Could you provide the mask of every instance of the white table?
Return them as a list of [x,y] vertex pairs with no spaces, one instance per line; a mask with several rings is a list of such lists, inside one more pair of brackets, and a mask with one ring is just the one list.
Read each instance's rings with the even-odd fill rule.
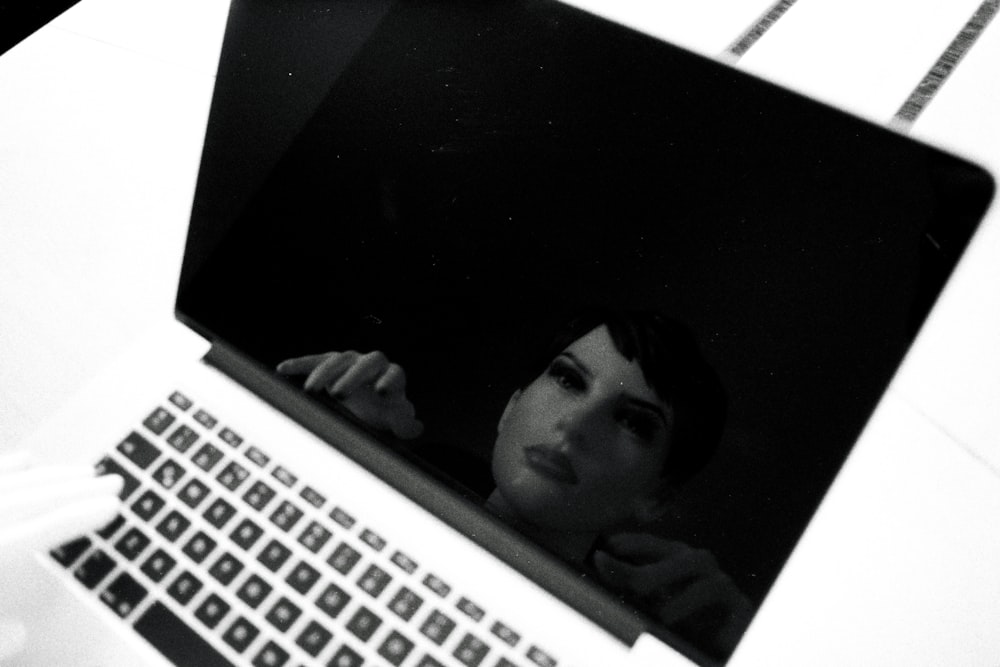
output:
[[[149,327],[170,313],[228,5],[224,0],[85,0],[0,58],[0,382],[0,448],[8,448],[34,429]],[[1000,654],[1000,418],[1000,223],[994,210],[881,409],[887,426],[873,429],[855,451],[802,546],[760,614],[732,664],[998,664]],[[885,124],[979,4],[977,0],[917,4],[894,0],[798,0],[735,66],[828,100]],[[911,130],[913,135],[1000,168],[1000,88],[1000,28],[995,21]],[[715,57],[721,54],[772,2],[661,3],[576,0],[576,4],[610,15]]]

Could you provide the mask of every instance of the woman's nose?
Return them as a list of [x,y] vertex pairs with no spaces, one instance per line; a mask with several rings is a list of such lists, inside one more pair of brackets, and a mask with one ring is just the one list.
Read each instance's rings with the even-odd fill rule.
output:
[[560,413],[555,426],[566,442],[576,447],[584,447],[591,438],[592,424],[592,410],[585,406],[569,406]]

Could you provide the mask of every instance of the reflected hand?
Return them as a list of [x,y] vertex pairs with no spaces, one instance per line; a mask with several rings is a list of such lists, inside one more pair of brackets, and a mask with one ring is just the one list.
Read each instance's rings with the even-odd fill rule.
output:
[[0,453],[0,662],[21,652],[29,630],[21,620],[7,616],[10,612],[4,601],[17,601],[31,595],[34,588],[34,571],[29,562],[37,552],[48,550],[108,523],[117,513],[120,503],[118,496],[123,484],[122,478],[115,475],[96,477],[93,468],[86,466],[32,466],[26,452]]
[[727,655],[735,646],[753,615],[753,605],[719,566],[714,556],[708,551],[647,534],[629,533],[612,536],[604,541],[593,557],[594,564],[603,582],[615,591],[634,598],[667,627],[676,628],[680,623],[697,635],[691,640],[708,642],[711,650]]
[[324,391],[360,420],[374,428],[387,431],[402,439],[414,439],[423,432],[423,423],[415,417],[415,408],[406,395],[406,379],[404,370],[379,351],[362,354],[355,351],[345,351],[305,356],[283,361],[277,367],[278,372],[287,375],[307,375],[304,386],[307,391]]

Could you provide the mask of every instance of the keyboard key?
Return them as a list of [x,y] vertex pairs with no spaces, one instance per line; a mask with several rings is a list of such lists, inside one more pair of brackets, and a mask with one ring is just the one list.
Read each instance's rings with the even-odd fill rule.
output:
[[256,609],[260,604],[271,592],[272,586],[256,574],[251,574],[237,592],[237,597],[252,608]]
[[264,468],[270,461],[270,457],[257,447],[255,446],[249,446],[244,453],[243,455],[258,466]]
[[253,641],[259,635],[259,630],[245,618],[241,616],[232,623],[223,636],[223,640],[230,646],[239,653],[242,653]]
[[91,539],[87,537],[80,537],[64,544],[50,551],[50,555],[62,566],[67,567],[80,557],[92,543]]
[[133,432],[117,446],[118,451],[140,468],[145,469],[149,467],[156,459],[160,453],[159,448],[135,432]]
[[92,589],[106,576],[114,569],[115,563],[113,559],[100,549],[93,551],[74,571],[74,576],[87,588]]
[[388,605],[391,611],[405,621],[409,621],[420,607],[423,601],[422,598],[412,591],[404,586],[397,593]]
[[391,576],[376,565],[371,565],[362,575],[357,582],[359,587],[374,598],[377,598],[391,581]]
[[381,624],[382,620],[375,613],[364,607],[360,607],[346,624],[348,630],[362,641],[368,641]]
[[401,552],[395,552],[391,558],[391,562],[392,562],[405,572],[409,574],[413,574],[417,570],[418,566],[416,562]]
[[263,529],[259,526],[249,519],[243,519],[230,534],[230,538],[239,546],[245,550],[249,550],[257,541],[263,533]]
[[158,407],[148,416],[144,419],[143,423],[149,430],[157,435],[162,435],[170,425],[174,422],[175,418],[171,413],[162,407]]
[[196,629],[190,627],[160,602],[154,602],[139,618],[134,626],[135,630],[163,655],[167,660],[177,665],[197,665],[201,667],[232,667],[231,663],[227,660],[210,644],[202,638]]
[[420,628],[421,633],[423,634],[436,644],[441,645],[450,635],[456,626],[454,621],[439,611],[434,611],[425,621]]
[[224,452],[210,443],[204,443],[191,458],[194,464],[206,472],[210,472],[224,457]]
[[205,599],[195,612],[195,617],[209,628],[215,628],[230,609],[230,605],[217,595],[212,593]]
[[244,567],[243,563],[229,553],[226,553],[217,559],[208,572],[223,585],[229,585]]
[[462,597],[456,604],[457,608],[473,620],[479,622],[485,615],[485,611],[473,602],[464,597]]
[[492,633],[511,647],[515,647],[520,640],[520,635],[516,632],[504,624],[498,621],[494,623],[491,629]]
[[348,574],[359,561],[361,557],[360,553],[345,543],[341,543],[330,556],[327,561],[334,569],[344,575]]
[[124,484],[119,496],[120,500],[126,500],[140,485],[139,481],[130,473],[114,460],[108,457],[104,457],[97,464],[95,468],[98,475],[113,474],[117,474],[123,478]]
[[264,482],[257,481],[246,492],[243,497],[244,501],[253,508],[257,510],[262,510],[273,498],[276,492]]
[[286,631],[291,627],[301,614],[301,609],[285,597],[281,597],[266,615],[266,620],[277,629],[282,632]]
[[146,596],[148,590],[127,573],[122,573],[101,593],[100,599],[118,615],[123,618],[129,615],[132,611]]
[[227,427],[220,430],[219,437],[225,443],[233,447],[237,447],[243,442],[243,438]]
[[178,497],[184,504],[193,509],[197,507],[209,494],[209,487],[197,479],[190,479],[187,483],[178,493]]
[[214,528],[222,529],[236,513],[235,508],[225,500],[217,498],[208,508],[204,513],[205,518]]
[[194,416],[194,420],[209,430],[213,429],[218,423],[217,419],[203,409],[199,409]]
[[424,578],[423,583],[427,588],[443,598],[447,596],[451,591],[451,587],[438,577],[432,574],[429,574]]
[[328,664],[331,667],[360,667],[364,664],[362,656],[348,646],[345,645],[340,647]]
[[281,667],[289,660],[289,654],[273,642],[269,641],[258,654],[252,663],[253,667]]
[[166,460],[153,474],[153,478],[158,482],[166,489],[171,489],[185,476],[185,469],[173,460]]
[[317,508],[321,508],[326,501],[325,497],[313,488],[307,486],[300,491],[300,496],[310,504]]
[[488,645],[472,635],[467,633],[463,638],[456,649],[453,654],[462,664],[468,667],[478,667],[482,662],[489,651]]
[[531,646],[527,653],[527,658],[540,667],[556,667],[557,661],[551,656],[537,647],[535,646]]
[[150,521],[160,510],[165,504],[163,499],[151,490],[146,490],[131,507],[133,512],[138,516],[145,521]]
[[201,563],[216,546],[216,542],[211,538],[201,531],[198,531],[186,545],[182,551],[196,563]]
[[285,580],[298,592],[305,596],[320,577],[320,572],[305,562],[299,562]]
[[339,507],[335,507],[331,512],[330,515],[333,520],[344,528],[348,529],[352,528],[356,521],[351,515]]
[[384,641],[378,650],[378,654],[384,658],[391,664],[397,667],[403,662],[412,650],[414,646],[413,642],[405,637],[397,631],[393,630]]
[[154,582],[160,582],[170,571],[176,565],[176,560],[161,549],[156,549],[141,567],[142,572]]
[[230,462],[217,477],[218,481],[224,486],[231,491],[235,490],[249,477],[249,471],[245,468],[235,462]]
[[518,667],[516,664],[505,658],[501,657],[497,663],[495,667]]
[[157,526],[157,531],[171,542],[176,541],[187,529],[191,524],[190,520],[175,510],[171,510],[160,522]]
[[182,411],[186,411],[193,406],[193,402],[181,393],[175,391],[169,396],[169,401]]
[[203,585],[201,581],[189,572],[185,571],[180,574],[171,584],[167,590],[168,594],[183,605],[187,604],[199,591]]
[[97,531],[96,534],[104,539],[110,539],[119,528],[125,523],[125,519],[122,515],[118,515],[117,517]]
[[276,572],[287,560],[291,554],[291,550],[276,540],[271,540],[258,556],[257,560],[263,564],[272,572]]
[[115,549],[130,561],[135,559],[150,543],[150,539],[138,529],[134,527],[128,530],[115,544]]
[[198,433],[193,429],[185,424],[180,424],[168,438],[166,442],[183,454],[192,446],[196,443],[199,437]]
[[292,473],[282,466],[277,466],[272,472],[272,476],[285,486],[289,488],[293,487],[297,481],[297,476]]
[[337,617],[349,603],[351,596],[338,586],[330,583],[316,601],[317,607],[333,618]]
[[314,520],[308,524],[297,540],[304,546],[312,552],[316,553],[325,545],[333,534]]
[[303,515],[303,511],[288,501],[283,501],[271,515],[270,520],[281,529],[287,532],[299,521]]
[[362,532],[361,537],[362,541],[376,551],[380,551],[386,546],[386,541],[381,537],[372,531],[367,529]]
[[296,640],[296,644],[312,657],[315,657],[322,651],[332,638],[332,633],[321,625],[315,621],[310,621]]

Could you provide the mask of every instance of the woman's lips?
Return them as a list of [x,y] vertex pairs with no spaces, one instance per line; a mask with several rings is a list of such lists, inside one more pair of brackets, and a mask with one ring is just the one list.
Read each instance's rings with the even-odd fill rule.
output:
[[575,484],[579,481],[569,458],[564,454],[555,449],[545,445],[534,445],[524,448],[525,458],[532,469],[549,478],[567,484]]

